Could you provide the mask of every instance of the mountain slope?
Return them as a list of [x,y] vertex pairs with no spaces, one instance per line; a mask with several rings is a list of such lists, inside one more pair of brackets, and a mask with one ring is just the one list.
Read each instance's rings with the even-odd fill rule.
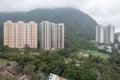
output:
[[94,20],[88,15],[79,10],[71,8],[59,8],[55,9],[37,9],[27,12],[21,12],[5,13],[0,13],[0,40],[1,40],[0,42],[1,42],[3,38],[2,33],[3,35],[3,22],[7,21],[5,20],[10,20],[15,21],[13,22],[19,21],[21,20],[26,22],[30,21],[34,21],[38,23],[39,24],[40,22],[45,20],[56,23],[65,23],[65,34],[77,34],[75,35],[79,36],[89,39],[94,39],[95,31],[95,27],[97,24],[95,20]]

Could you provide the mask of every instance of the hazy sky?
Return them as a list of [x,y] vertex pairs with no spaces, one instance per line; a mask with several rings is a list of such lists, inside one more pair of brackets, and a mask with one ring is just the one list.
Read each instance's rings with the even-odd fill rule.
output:
[[98,22],[98,24],[106,25],[111,24],[115,26],[116,28],[116,32],[120,31],[120,26],[119,28],[120,24],[120,0],[0,0],[0,12],[4,12],[8,11],[6,12],[21,11],[27,11],[37,8],[54,8],[67,7],[71,7],[79,9],[84,12],[88,14]]

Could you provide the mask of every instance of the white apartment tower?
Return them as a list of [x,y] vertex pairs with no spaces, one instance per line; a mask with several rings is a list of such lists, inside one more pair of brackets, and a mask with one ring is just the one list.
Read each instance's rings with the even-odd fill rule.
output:
[[51,47],[51,23],[46,21],[45,21],[41,23],[40,24],[40,36],[41,34],[40,39],[40,46],[42,49],[49,50]]
[[37,23],[36,23],[32,21],[28,23],[24,23],[23,21],[19,21],[16,23],[11,22],[13,21],[6,21],[4,24],[4,45],[5,45],[11,48],[20,48],[18,49],[25,48],[27,46],[29,46],[31,48],[37,48]]
[[58,48],[64,48],[64,24],[63,23],[59,23],[57,29],[58,27],[57,31],[58,35],[57,34],[58,44]]
[[115,32],[114,26],[109,25],[104,27],[104,26],[99,25],[97,26],[96,27],[96,42],[101,43],[109,44],[114,43],[114,32],[115,34],[114,30]]
[[110,25],[109,25],[105,27],[105,37],[106,35],[105,40],[106,45],[107,44],[114,43],[114,32],[115,34],[114,30],[115,32],[114,26]]
[[57,30],[58,32],[57,28],[57,24],[53,23],[51,23],[51,33],[52,31],[51,36],[52,34],[51,39],[51,47],[55,49],[57,49],[58,40],[57,35],[58,37]]
[[64,48],[64,24],[62,23],[57,24],[46,21],[44,21],[40,23],[40,45],[41,49],[47,50],[51,50],[60,49]]
[[96,42],[103,43],[104,43],[104,27],[100,25],[99,25],[97,26],[96,27]]

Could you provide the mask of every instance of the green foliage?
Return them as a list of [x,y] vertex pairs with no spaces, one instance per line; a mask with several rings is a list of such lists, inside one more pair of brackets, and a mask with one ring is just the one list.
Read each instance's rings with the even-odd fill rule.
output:
[[120,67],[120,53],[116,52],[117,53],[112,53],[110,59],[109,58],[110,63],[119,65]]
[[5,59],[1,59],[0,57],[0,67],[7,66],[5,65],[9,64],[10,61]]
[[[64,60],[61,56],[56,53],[51,52],[47,52],[42,54],[38,57],[41,59],[41,63],[39,68],[43,71],[43,72],[48,73],[52,72],[57,74],[61,74],[64,67]],[[53,69],[54,69],[54,70],[53,71]]]
[[24,54],[27,54],[31,51],[29,49],[25,49],[24,52]]
[[97,75],[96,74],[95,70],[91,68],[77,67],[72,65],[68,65],[63,73],[63,75],[61,75],[72,80],[96,80]]
[[20,51],[17,49],[10,48],[7,46],[1,46],[0,44],[0,52],[4,53],[15,52],[17,53],[18,52]]
[[[113,53],[110,54],[110,58],[106,59],[100,57],[96,57],[92,55],[91,54],[89,58],[79,58],[77,54],[80,52],[82,52],[84,55],[84,51],[86,51],[86,50],[78,48],[67,48],[63,49],[54,51],[45,51],[41,50],[39,55],[34,55],[27,53],[28,54],[11,53],[0,53],[0,58],[3,58],[9,60],[15,60],[21,64],[19,65],[22,65],[23,70],[22,72],[30,75],[36,80],[38,80],[43,77],[43,73],[45,73],[45,76],[47,76],[51,73],[57,74],[63,77],[67,78],[71,80],[96,80],[96,79],[98,76],[97,72],[98,70],[101,76],[101,80],[119,80],[120,78],[120,56],[119,58],[120,54],[115,50],[117,49],[113,49]],[[70,62],[66,64],[65,61],[65,59],[69,59],[71,60]],[[81,65],[80,66],[76,66],[76,62],[77,62]]]
[[33,75],[33,79],[36,80],[40,80],[43,76],[44,75],[40,72],[36,73],[38,74]]
[[21,54],[17,53],[0,53],[0,57],[4,59],[12,60],[19,61],[21,58]]
[[35,69],[35,65],[31,64],[27,64],[27,66],[26,64],[23,70],[24,73],[27,74],[32,74],[33,73]]
[[[60,55],[66,57],[64,58],[72,57],[71,53],[72,54],[75,53],[77,53],[79,52],[79,48],[65,48],[60,50],[59,50],[56,52]],[[76,54],[74,54],[74,55],[75,55]]]
[[68,48],[77,48],[89,50],[91,49],[95,49],[95,47],[94,43],[93,43],[90,41],[80,37],[79,35],[73,34],[67,34],[65,37],[65,47]]

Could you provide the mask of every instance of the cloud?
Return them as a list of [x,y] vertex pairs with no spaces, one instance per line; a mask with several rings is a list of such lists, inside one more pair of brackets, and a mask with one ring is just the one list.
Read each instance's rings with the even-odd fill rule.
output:
[[120,9],[119,11],[120,5],[119,6],[120,0],[0,0],[0,12],[6,12],[21,11],[27,11],[37,8],[54,8],[67,7],[71,7],[79,9],[93,17],[99,24],[107,25],[105,24],[111,24],[115,26],[116,26],[116,30],[118,33],[119,29],[118,30],[120,23],[119,25],[120,17]]
[[0,0],[1,5],[0,6],[0,12],[4,12],[8,11],[6,12],[19,11],[27,11],[37,8],[49,8],[64,7],[71,7],[78,8],[79,9],[83,7],[87,1],[83,0],[10,0],[12,1],[6,0]]

